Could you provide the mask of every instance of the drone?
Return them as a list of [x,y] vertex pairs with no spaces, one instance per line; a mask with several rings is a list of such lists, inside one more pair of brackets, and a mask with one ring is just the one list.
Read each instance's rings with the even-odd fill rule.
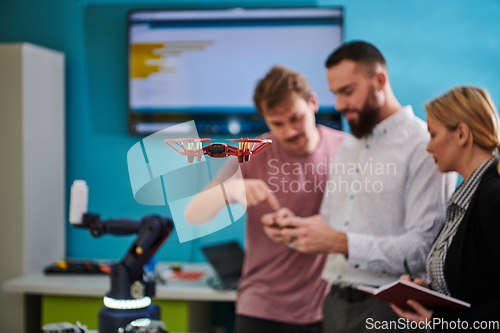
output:
[[[204,154],[214,158],[224,158],[228,156],[237,156],[239,163],[250,161],[250,156],[261,151],[267,146],[272,143],[272,139],[251,139],[247,138],[233,139],[225,139],[229,141],[239,143],[237,148],[224,143],[212,143],[205,147],[201,146],[203,142],[212,141],[212,139],[206,138],[195,139],[193,138],[185,138],[181,139],[169,139],[164,142],[180,154],[187,156],[188,163],[193,163],[195,156],[198,163]],[[173,144],[176,144],[182,151],[177,149]],[[185,147],[184,143],[187,143],[187,148]]]

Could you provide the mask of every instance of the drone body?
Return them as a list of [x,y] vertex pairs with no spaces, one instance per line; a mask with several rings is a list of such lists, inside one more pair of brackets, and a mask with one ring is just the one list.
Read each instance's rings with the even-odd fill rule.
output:
[[[193,163],[195,156],[197,161],[201,161],[202,155],[207,155],[214,158],[224,158],[228,156],[237,156],[240,163],[250,160],[250,156],[259,152],[273,142],[269,139],[251,139],[247,138],[233,139],[226,139],[232,142],[238,142],[238,148],[224,143],[212,143],[205,147],[202,147],[202,142],[212,141],[208,138],[200,139],[187,138],[185,139],[170,139],[165,141],[168,145],[181,155],[185,155],[188,159],[188,163]],[[182,151],[175,148],[171,143],[175,143]],[[187,142],[187,148],[183,145]]]

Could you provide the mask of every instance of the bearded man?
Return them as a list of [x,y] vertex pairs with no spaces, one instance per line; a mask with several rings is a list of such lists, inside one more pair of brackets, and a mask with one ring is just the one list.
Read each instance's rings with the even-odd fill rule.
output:
[[322,277],[333,286],[323,305],[323,332],[364,332],[386,323],[385,327],[400,331],[398,317],[388,305],[357,290],[358,285],[380,286],[399,279],[402,274],[412,273],[421,276],[425,271],[426,257],[445,220],[446,202],[455,187],[456,175],[445,175],[440,173],[426,148],[429,138],[425,122],[415,116],[410,105],[402,107],[392,91],[386,61],[377,48],[366,42],[356,41],[343,45],[332,53],[326,62],[328,85],[337,98],[336,107],[346,118],[350,126],[351,135],[340,144],[324,194],[320,214],[308,217],[298,217],[284,207],[275,213],[263,216],[262,221],[265,225],[280,224],[280,237],[299,252],[310,254],[329,253]]

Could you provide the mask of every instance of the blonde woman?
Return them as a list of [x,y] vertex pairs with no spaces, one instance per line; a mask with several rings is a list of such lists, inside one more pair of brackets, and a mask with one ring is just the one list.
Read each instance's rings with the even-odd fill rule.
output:
[[[470,329],[479,328],[477,321],[500,320],[500,290],[498,283],[500,275],[500,168],[495,153],[499,146],[499,119],[494,105],[487,91],[473,87],[458,87],[426,104],[428,129],[431,136],[427,149],[433,156],[441,173],[457,171],[465,179],[448,201],[446,223],[429,253],[426,266],[430,285],[418,278],[413,282],[470,303],[472,307],[462,310],[454,310],[442,309],[430,310],[415,301],[408,301],[414,312],[404,310],[394,305],[390,305],[400,317],[417,322],[425,322],[442,323],[433,326],[433,332],[449,328],[460,320],[463,329],[465,324]],[[409,281],[408,275],[401,278]]]

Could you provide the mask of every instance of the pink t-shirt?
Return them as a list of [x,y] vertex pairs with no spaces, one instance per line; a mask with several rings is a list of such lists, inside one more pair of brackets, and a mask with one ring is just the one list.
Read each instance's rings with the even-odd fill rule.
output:
[[[298,252],[281,243],[276,245],[263,231],[263,226],[260,220],[262,215],[273,210],[266,204],[260,204],[247,210],[246,249],[242,277],[240,281],[235,313],[243,315],[293,324],[311,324],[322,320],[322,305],[328,286],[321,276],[327,255],[309,255]],[[271,133],[264,134],[262,138],[274,139],[272,144],[257,154],[252,156],[249,162],[240,163],[243,179],[263,179],[275,194],[281,205],[290,209],[297,215],[303,217],[318,214],[328,176],[328,167],[333,160],[337,147],[344,137],[344,133],[319,125],[321,140],[316,152],[303,156],[295,156],[285,151]]]

